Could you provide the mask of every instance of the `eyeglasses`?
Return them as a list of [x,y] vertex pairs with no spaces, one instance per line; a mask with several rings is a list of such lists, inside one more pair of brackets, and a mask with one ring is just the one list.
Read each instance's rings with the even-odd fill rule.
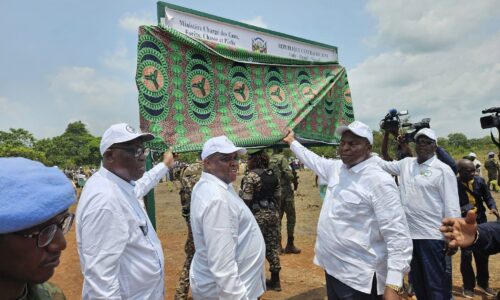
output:
[[128,147],[114,146],[109,148],[110,149],[120,149],[125,151],[133,155],[135,157],[133,158],[138,158],[142,156],[142,155],[147,156],[149,155],[150,151],[150,149],[149,148],[137,147],[139,148],[133,147]]
[[15,234],[22,236],[26,238],[37,238],[37,246],[40,248],[44,248],[52,242],[54,238],[58,228],[61,229],[63,234],[66,234],[70,229],[72,225],[75,216],[73,213],[69,213],[64,216],[60,222],[51,224],[41,229],[40,231],[31,233],[30,234],[14,233]]
[[417,144],[415,145],[420,145],[424,146],[433,144],[434,142],[435,144],[435,141],[429,140],[423,140],[421,139],[415,142]]

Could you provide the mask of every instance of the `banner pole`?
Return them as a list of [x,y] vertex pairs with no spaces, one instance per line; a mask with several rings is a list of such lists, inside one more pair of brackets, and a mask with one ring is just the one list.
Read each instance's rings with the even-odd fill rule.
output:
[[[145,196],[146,208],[147,213],[150,220],[154,229],[156,230],[156,223],[155,208],[155,204],[154,189],[155,188],[151,189],[149,193]],[[146,159],[146,171],[148,171],[153,168],[152,157],[152,153],[150,152]]]

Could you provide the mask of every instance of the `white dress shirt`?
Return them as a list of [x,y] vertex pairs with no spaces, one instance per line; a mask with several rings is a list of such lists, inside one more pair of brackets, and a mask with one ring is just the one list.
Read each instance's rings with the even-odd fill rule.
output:
[[291,145],[291,149],[298,159],[315,172],[328,186],[318,223],[314,262],[321,267],[329,274],[352,288],[367,294],[371,293],[374,272],[377,277],[377,291],[379,295],[384,293],[385,284],[391,284],[401,286],[404,273],[409,272],[409,266],[412,256],[412,243],[395,180],[378,166],[374,158],[370,158],[348,169],[340,160],[333,160],[322,158],[304,147],[295,140]]
[[137,198],[146,193],[155,186],[168,169],[164,164],[159,164],[151,170],[142,178],[136,182],[127,182],[109,171],[103,167],[90,178],[83,189],[76,213],[77,226],[76,230],[77,244],[81,267],[84,279],[82,294],[82,299],[96,299],[159,300],[164,298],[164,259],[161,244],[145,212],[141,207]]
[[434,156],[421,164],[417,163],[417,158],[413,157],[408,157],[398,161],[385,161],[379,158],[378,163],[383,169],[393,175],[399,176],[400,190],[401,197],[412,239],[425,239],[442,240],[443,236],[439,229],[442,219],[446,217],[460,217],[460,209],[456,176],[448,165],[442,162]]
[[193,258],[190,270],[190,281],[193,299],[256,299],[264,293],[265,287],[264,263],[265,257],[265,243],[259,227],[253,215],[244,202],[234,190],[231,184],[227,184],[211,174],[203,172],[199,181],[194,187],[192,194],[190,219],[195,247],[196,251]]

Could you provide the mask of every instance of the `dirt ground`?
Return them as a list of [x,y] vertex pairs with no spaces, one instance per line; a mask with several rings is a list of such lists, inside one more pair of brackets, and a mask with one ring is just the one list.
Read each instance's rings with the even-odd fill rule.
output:
[[[300,181],[298,192],[295,197],[296,201],[297,221],[295,232],[296,245],[303,250],[299,255],[280,255],[282,267],[281,276],[283,292],[270,291],[265,293],[261,299],[287,299],[291,300],[308,299],[326,299],[326,295],[323,270],[313,264],[314,248],[317,222],[321,205],[318,189],[313,186],[314,176],[309,170],[299,171]],[[165,183],[160,183],[155,192],[157,216],[157,231],[162,243],[166,264],[165,268],[166,276],[166,299],[173,299],[180,271],[185,259],[183,250],[186,234],[185,220],[181,217],[178,190],[175,186],[169,186]],[[62,288],[69,300],[81,299],[82,276],[80,270],[79,261],[76,246],[74,226],[67,236],[68,246],[62,255],[61,264],[56,270],[56,275],[50,280]],[[459,269],[460,253],[453,256],[453,287],[455,299],[466,299],[461,296],[462,281]],[[496,289],[500,289],[500,266],[499,255],[490,256],[490,286]],[[475,299],[489,299],[477,291]],[[493,195],[500,208],[500,194]],[[490,220],[494,219],[494,215],[487,215]],[[236,182],[240,183],[240,176]],[[268,277],[269,272],[265,272]]]

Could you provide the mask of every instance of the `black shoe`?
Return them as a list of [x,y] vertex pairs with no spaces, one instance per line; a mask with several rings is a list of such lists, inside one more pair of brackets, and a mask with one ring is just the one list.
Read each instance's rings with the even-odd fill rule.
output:
[[465,298],[472,299],[474,298],[474,291],[472,290],[464,289],[462,294]]
[[477,288],[480,291],[484,294],[491,297],[496,295],[495,291],[492,288],[488,287],[482,287],[478,285]]

